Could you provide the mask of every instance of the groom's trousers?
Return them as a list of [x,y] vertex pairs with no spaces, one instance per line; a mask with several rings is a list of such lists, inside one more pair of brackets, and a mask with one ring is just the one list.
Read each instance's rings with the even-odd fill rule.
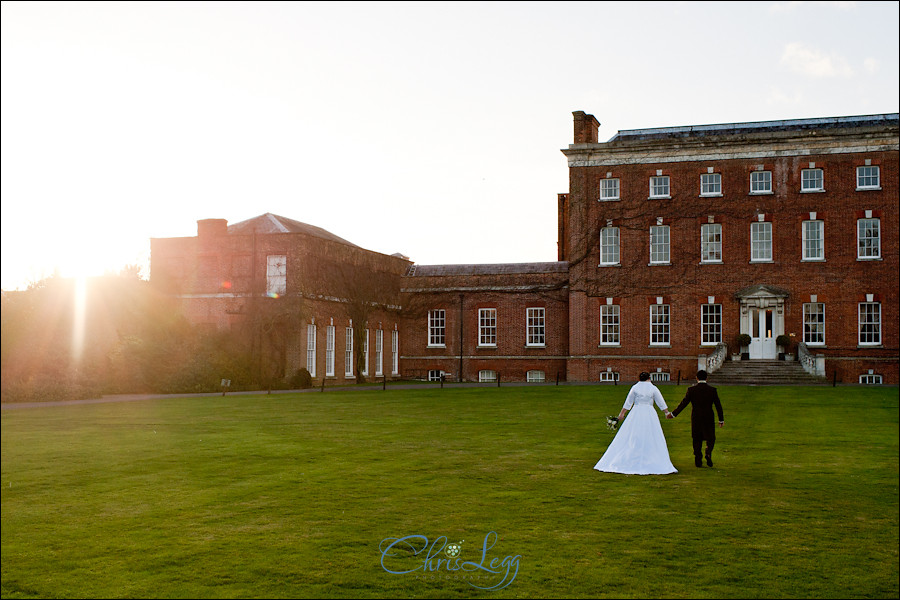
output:
[[[693,438],[693,447],[695,458],[698,461],[702,459],[704,455],[702,447],[704,438]],[[715,438],[707,439],[706,456],[711,456],[715,443]]]

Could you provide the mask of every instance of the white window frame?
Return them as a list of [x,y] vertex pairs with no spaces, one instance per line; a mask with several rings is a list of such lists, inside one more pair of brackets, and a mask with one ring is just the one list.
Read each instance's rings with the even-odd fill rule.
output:
[[723,338],[723,304],[708,303],[701,305],[701,346],[714,346],[722,342]]
[[399,375],[399,333],[396,329],[391,332],[392,340],[391,338],[392,358],[392,375]]
[[881,259],[880,229],[880,218],[865,218],[857,220],[857,260],[876,260]]
[[650,304],[650,346],[671,346],[671,312],[669,304]]
[[545,322],[546,312],[544,307],[531,307],[526,309],[526,347],[545,347],[546,343],[546,324]]
[[880,346],[882,342],[881,313],[881,302],[860,302],[858,306],[858,342],[860,346]]
[[620,199],[620,180],[617,178],[608,178],[600,180],[600,192],[599,201],[615,201]]
[[805,220],[802,224],[802,261],[825,261],[824,232],[824,221],[816,219],[817,220]]
[[317,335],[316,326],[313,322],[313,324],[308,324],[307,329],[307,354],[306,367],[312,377],[316,377],[316,339]]
[[670,176],[661,175],[657,176],[651,176],[649,181],[650,193],[649,199],[667,199],[671,198]]
[[772,172],[767,170],[761,170],[759,171],[752,171],[750,174],[750,194],[773,194],[772,177]]
[[478,329],[479,333],[478,342],[479,347],[497,347],[497,308],[480,308],[478,314]]
[[266,282],[267,280],[266,294],[271,297],[277,297],[286,294],[286,282],[287,278],[286,273],[286,255],[267,255],[267,259]]
[[326,343],[325,366],[325,377],[335,376],[335,329],[333,325],[328,325],[326,328]]
[[655,225],[650,227],[650,232],[649,236],[650,244],[650,265],[665,265],[670,264],[670,226],[666,225]]
[[650,375],[650,382],[666,382],[670,381],[670,373],[666,372],[652,372],[648,375]]
[[723,263],[722,252],[722,225],[718,223],[701,224],[701,263],[708,264]]
[[825,346],[825,304],[821,302],[810,302],[803,304],[803,341],[809,346]]
[[866,165],[864,166],[858,166],[856,170],[857,178],[856,191],[871,190],[881,190],[880,177],[880,167],[875,165]]
[[883,376],[879,374],[869,373],[867,374],[861,374],[859,377],[859,383],[867,385],[883,385]]
[[528,370],[526,376],[526,381],[530,383],[544,383],[546,380],[545,372],[541,370]]
[[621,312],[620,305],[616,304],[602,304],[600,307],[600,346],[620,346],[621,342]]
[[353,377],[354,373],[353,346],[354,340],[352,326],[348,326],[345,331],[345,377]]
[[376,330],[375,345],[375,376],[378,377],[383,375],[383,330],[379,328]]
[[751,262],[773,262],[773,224],[768,221],[756,221],[751,223],[751,230],[750,234],[751,240]]
[[722,196],[722,184],[721,173],[706,173],[701,174],[700,191],[700,196],[707,197],[717,197]]
[[821,168],[810,168],[801,170],[801,192],[820,192],[824,191],[824,170]]
[[478,381],[481,383],[497,383],[497,372],[494,370],[479,370],[479,377]]
[[443,309],[436,309],[428,312],[428,347],[446,347],[446,311]]
[[363,343],[363,369],[362,373],[364,377],[369,375],[369,329],[367,328],[365,332]]
[[445,374],[446,373],[442,370],[437,369],[433,369],[428,371],[428,381],[440,381]]
[[600,266],[610,266],[620,264],[620,236],[619,227],[609,226],[601,229],[600,234]]
[[609,371],[601,371],[599,377],[599,382],[615,382],[619,381],[619,372]]

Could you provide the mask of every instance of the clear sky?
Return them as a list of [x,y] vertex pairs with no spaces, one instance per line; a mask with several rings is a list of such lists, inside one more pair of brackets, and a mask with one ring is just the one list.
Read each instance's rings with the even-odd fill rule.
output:
[[572,111],[582,110],[598,117],[602,142],[624,129],[898,112],[899,2],[504,2],[498,3],[2,2],[2,289],[16,289],[57,271],[65,276],[98,275],[137,263],[148,269],[150,237],[195,236],[198,219],[223,218],[234,223],[269,212],[321,227],[362,247],[388,254],[401,252],[419,264],[556,261],[557,194],[568,191],[568,166],[560,150],[572,142]]

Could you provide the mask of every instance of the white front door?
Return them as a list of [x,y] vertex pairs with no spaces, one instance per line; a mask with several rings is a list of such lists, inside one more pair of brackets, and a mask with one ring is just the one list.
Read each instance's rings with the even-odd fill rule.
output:
[[750,327],[751,330],[750,359],[775,359],[777,355],[777,348],[775,343],[774,328],[774,310],[770,308],[756,309],[751,310]]

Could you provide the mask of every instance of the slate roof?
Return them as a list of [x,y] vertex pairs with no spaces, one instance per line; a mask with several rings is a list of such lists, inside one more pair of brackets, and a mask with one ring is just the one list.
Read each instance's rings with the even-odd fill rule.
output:
[[357,247],[356,245],[319,227],[314,226],[291,219],[270,213],[265,214],[227,226],[228,233],[238,235],[249,235],[254,233],[261,234],[286,233],[300,233]]
[[412,277],[468,276],[475,275],[498,275],[552,273],[566,273],[568,269],[568,262],[544,262],[540,263],[512,263],[490,264],[461,264],[439,265],[412,265],[406,275]]
[[621,130],[608,141],[642,140],[672,138],[681,138],[783,131],[820,130],[865,127],[897,127],[900,122],[900,113],[889,113],[872,115],[752,122],[656,128]]

